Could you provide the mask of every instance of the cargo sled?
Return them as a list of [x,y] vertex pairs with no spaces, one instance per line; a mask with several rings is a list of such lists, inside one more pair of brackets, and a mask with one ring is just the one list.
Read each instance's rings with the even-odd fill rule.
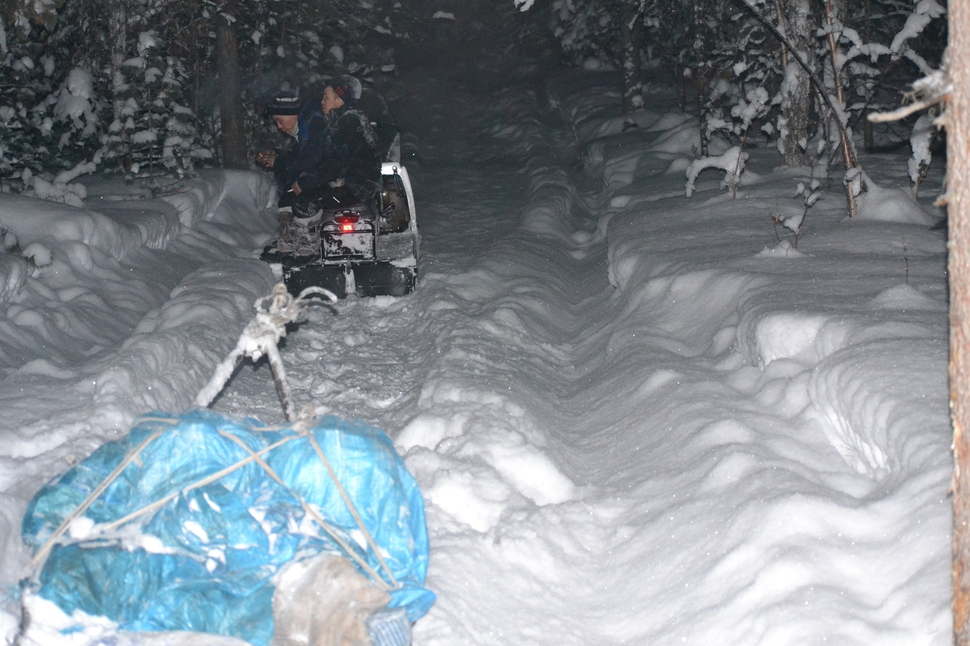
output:
[[[36,553],[21,583],[26,619],[18,644],[45,646],[54,643],[52,629],[73,644],[154,644],[153,634],[173,635],[167,643],[196,644],[193,633],[228,636],[256,646],[300,643],[410,646],[412,623],[427,612],[436,596],[423,586],[429,557],[422,493],[386,434],[375,427],[330,416],[318,418],[311,404],[296,414],[277,345],[304,309],[309,291],[294,299],[281,282],[270,295],[256,301],[257,314],[196,400],[199,408],[180,413],[152,412],[137,419],[126,437],[108,443],[43,488],[32,500],[22,522],[23,539]],[[274,426],[205,410],[245,358],[268,358],[288,422]],[[40,626],[31,634],[31,621],[48,612],[31,612],[52,603],[65,615],[60,624]],[[332,301],[336,297],[316,287],[311,291]]]

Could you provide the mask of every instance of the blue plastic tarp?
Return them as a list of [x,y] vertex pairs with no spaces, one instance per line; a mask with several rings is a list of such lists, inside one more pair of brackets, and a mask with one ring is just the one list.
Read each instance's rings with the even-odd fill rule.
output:
[[[319,514],[335,534],[390,585],[392,581],[367,543],[349,508],[309,440],[288,427],[271,429],[254,420],[241,420],[206,410],[196,410],[178,415],[155,413],[141,417],[125,438],[107,444],[40,491],[30,503],[21,528],[24,541],[39,549],[64,521],[123,461],[128,454],[154,433],[160,432],[86,510],[81,521],[54,546],[40,573],[38,594],[70,614],[76,609],[117,621],[122,629],[144,631],[186,630],[234,636],[258,646],[269,645],[273,635],[272,577],[285,563],[324,552],[345,552],[304,510],[300,498]],[[316,422],[311,431],[380,551],[397,584],[388,606],[404,608],[412,622],[427,612],[436,596],[424,587],[428,556],[428,543],[422,495],[389,438],[381,430],[329,416]],[[261,456],[282,484],[254,461],[199,487],[197,482],[228,469],[251,455],[231,435],[255,453],[281,441],[286,442]],[[169,497],[164,506],[105,533],[103,526]]]

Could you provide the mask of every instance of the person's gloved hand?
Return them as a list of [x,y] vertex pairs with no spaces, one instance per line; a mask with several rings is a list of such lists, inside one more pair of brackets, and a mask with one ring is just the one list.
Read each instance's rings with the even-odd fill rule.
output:
[[273,168],[275,164],[276,154],[274,150],[266,150],[257,154],[255,163],[265,168]]

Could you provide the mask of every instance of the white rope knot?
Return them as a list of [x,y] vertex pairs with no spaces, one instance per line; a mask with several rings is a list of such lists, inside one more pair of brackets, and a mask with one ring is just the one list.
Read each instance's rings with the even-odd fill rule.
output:
[[297,321],[306,310],[308,296],[319,294],[329,297],[332,303],[337,299],[329,290],[317,287],[306,288],[295,298],[289,293],[284,283],[277,283],[270,295],[257,299],[254,304],[257,311],[256,316],[246,327],[240,339],[240,344],[245,339],[249,341],[243,352],[255,361],[268,353],[271,345],[275,347],[286,334],[286,325]]
[[257,299],[254,304],[256,315],[245,327],[233,351],[216,368],[210,381],[200,392],[196,399],[198,406],[207,407],[222,390],[244,357],[257,361],[265,355],[271,366],[278,393],[288,421],[297,420],[284,367],[278,348],[279,341],[286,336],[286,325],[297,321],[305,311],[310,296],[320,295],[336,303],[337,297],[327,289],[314,286],[306,288],[295,298],[289,293],[284,283],[277,283],[270,295]]
[[296,420],[291,428],[298,434],[302,436],[309,435],[311,429],[316,421],[316,407],[312,404],[308,404],[303,407],[298,415]]

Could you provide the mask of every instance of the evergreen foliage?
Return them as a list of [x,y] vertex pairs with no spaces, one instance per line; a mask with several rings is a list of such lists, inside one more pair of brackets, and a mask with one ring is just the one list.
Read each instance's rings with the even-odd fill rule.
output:
[[[24,189],[23,172],[50,180],[63,171],[90,167],[127,174],[188,173],[195,167],[221,164],[214,20],[227,20],[236,33],[247,138],[251,149],[260,147],[268,129],[260,109],[265,98],[281,89],[319,90],[327,77],[347,72],[362,76],[393,71],[395,46],[415,39],[430,40],[451,21],[432,19],[440,4],[426,0],[88,0],[3,0],[0,6],[0,185],[5,190]],[[946,32],[943,0],[552,0],[542,3],[514,0],[507,12],[541,12],[565,60],[594,69],[630,69],[629,37],[635,38],[633,60],[681,84],[701,118],[701,157],[711,136],[742,146],[756,136],[774,140],[790,165],[840,159],[841,131],[863,128],[866,145],[875,145],[864,115],[896,103],[909,82],[941,64]],[[626,110],[640,105],[628,95],[640,87],[622,89]],[[821,98],[804,67],[819,79],[826,96]],[[930,160],[921,143],[919,164]]]
[[[649,68],[684,82],[685,98],[693,92],[700,118],[701,157],[706,159],[708,139],[715,136],[727,140],[728,145],[742,145],[756,134],[775,141],[787,165],[828,166],[841,159],[856,192],[864,190],[856,165],[852,129],[863,129],[866,147],[876,146],[866,115],[898,104],[909,83],[941,66],[946,39],[945,6],[938,0],[674,0],[553,0],[547,12],[566,61],[595,69],[620,67],[619,24],[625,5],[634,3],[641,34],[641,58]],[[920,179],[919,165],[929,161],[922,134],[914,145],[914,187]],[[520,0],[514,5],[524,11],[533,5]],[[911,137],[901,132],[895,140],[906,141]]]
[[26,189],[31,177],[52,181],[66,170],[81,168],[123,173],[126,177],[185,174],[197,167],[220,164],[215,19],[229,20],[238,37],[247,138],[253,141],[267,129],[260,100],[282,88],[321,88],[326,78],[344,71],[366,76],[376,70],[393,70],[392,39],[406,37],[406,17],[398,3],[379,1],[367,12],[335,0],[4,0],[0,5],[0,186],[5,191]]

